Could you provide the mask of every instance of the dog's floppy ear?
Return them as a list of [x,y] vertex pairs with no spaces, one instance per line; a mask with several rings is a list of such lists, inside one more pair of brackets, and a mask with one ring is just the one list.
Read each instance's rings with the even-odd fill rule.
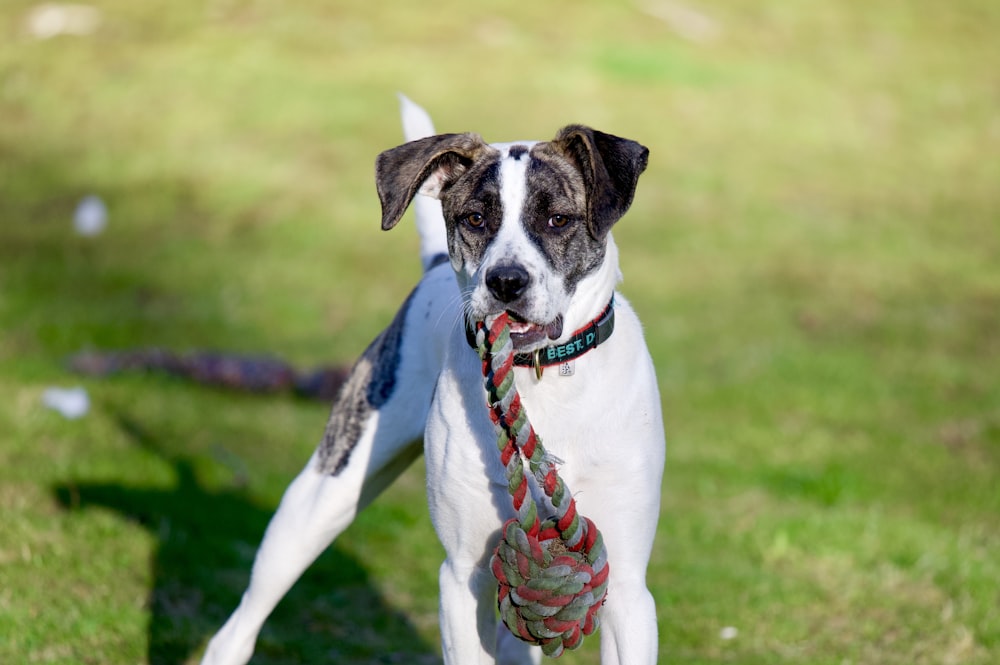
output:
[[379,154],[375,165],[376,185],[382,208],[382,228],[387,231],[396,225],[417,193],[439,198],[486,149],[487,145],[477,133],[435,135],[409,142]]
[[634,141],[598,131],[582,125],[570,125],[560,130],[552,143],[577,165],[583,176],[588,198],[588,229],[595,238],[602,238],[616,221],[622,217],[631,205],[639,176],[646,169],[649,152],[647,148]]

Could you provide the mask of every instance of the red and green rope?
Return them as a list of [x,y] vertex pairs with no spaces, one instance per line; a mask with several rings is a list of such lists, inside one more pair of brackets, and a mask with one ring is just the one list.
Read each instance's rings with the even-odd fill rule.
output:
[[[496,427],[501,460],[505,467],[509,490],[517,517],[506,521],[491,561],[492,571],[499,584],[498,604],[502,621],[520,639],[540,646],[546,655],[557,658],[566,649],[574,649],[598,627],[598,612],[606,596],[609,571],[606,550],[600,533],[591,520],[578,514],[575,501],[557,471],[557,459],[547,453],[531,425],[514,384],[512,344],[507,314],[503,313],[489,326],[479,323],[476,340],[481,358],[491,417]],[[537,485],[546,494],[553,516],[542,521],[525,472],[524,459]]]

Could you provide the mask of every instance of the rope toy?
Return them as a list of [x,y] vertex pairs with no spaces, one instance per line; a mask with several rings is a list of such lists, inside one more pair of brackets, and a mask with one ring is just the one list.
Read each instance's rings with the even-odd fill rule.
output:
[[[499,584],[498,603],[501,619],[514,635],[527,642],[540,645],[545,655],[556,658],[566,649],[576,649],[582,642],[583,636],[592,634],[599,625],[598,612],[606,597],[609,570],[606,551],[601,534],[591,520],[577,513],[575,501],[556,469],[557,459],[547,453],[529,422],[513,380],[513,350],[507,313],[503,313],[488,327],[482,322],[477,324],[476,340],[481,358],[491,418],[496,428],[501,459],[505,467],[509,493],[518,516],[507,521],[491,560],[491,569]],[[524,458],[528,461],[530,472],[551,503],[554,516],[541,522],[525,473]]]

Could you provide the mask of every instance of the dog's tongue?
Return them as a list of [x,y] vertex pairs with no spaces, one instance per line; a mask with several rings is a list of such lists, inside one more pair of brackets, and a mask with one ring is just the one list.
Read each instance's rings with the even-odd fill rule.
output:
[[524,335],[533,332],[538,333],[542,333],[550,339],[556,339],[562,334],[563,324],[563,319],[561,315],[553,321],[545,326],[515,319],[509,317],[509,326],[512,334]]
[[508,319],[508,323],[511,333],[516,334],[523,334],[537,327],[534,324],[528,322],[513,320],[515,319]]

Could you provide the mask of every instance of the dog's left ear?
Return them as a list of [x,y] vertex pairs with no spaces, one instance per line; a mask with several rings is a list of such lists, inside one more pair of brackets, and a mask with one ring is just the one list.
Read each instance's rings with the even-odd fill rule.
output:
[[379,154],[376,160],[376,185],[382,208],[382,228],[387,231],[397,224],[415,195],[419,193],[438,198],[489,148],[477,133],[443,134],[414,140]]
[[584,179],[588,198],[588,229],[595,238],[603,238],[615,222],[622,217],[631,205],[639,176],[647,166],[649,152],[647,148],[634,141],[598,131],[582,125],[571,125],[560,130],[552,143],[577,164]]

